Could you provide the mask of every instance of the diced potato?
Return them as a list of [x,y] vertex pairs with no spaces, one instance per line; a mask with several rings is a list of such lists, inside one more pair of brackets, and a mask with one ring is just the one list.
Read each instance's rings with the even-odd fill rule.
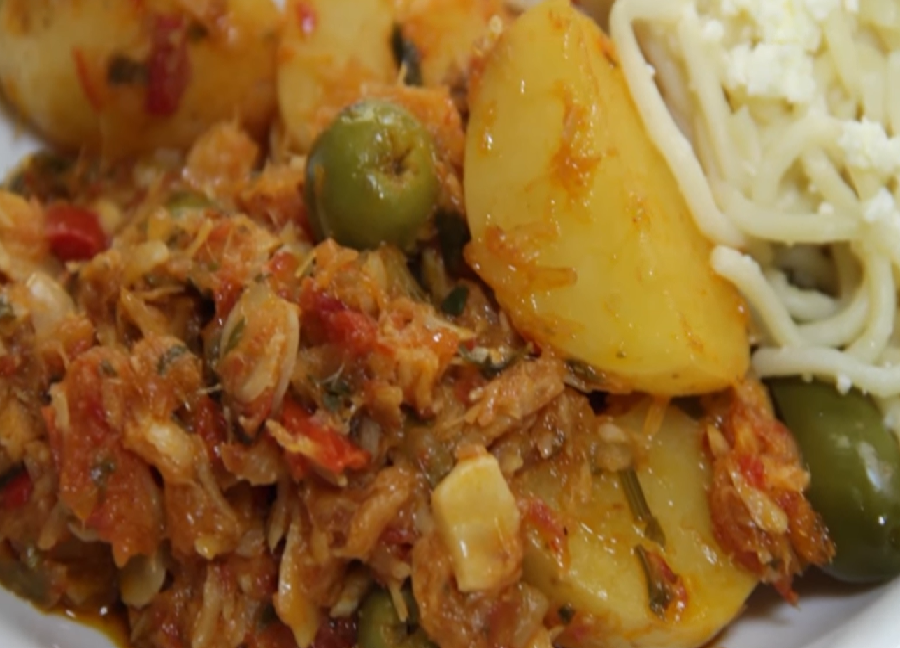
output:
[[196,3],[189,9],[171,0],[148,0],[141,2],[10,0],[0,3],[0,87],[11,104],[52,142],[67,149],[88,149],[114,158],[163,147],[187,148],[209,125],[234,118],[255,135],[264,135],[275,109],[275,59],[281,16],[272,0],[229,0],[219,3]]
[[449,552],[459,590],[463,592],[496,590],[516,580],[521,565],[522,545],[519,535],[520,517],[514,498],[495,458],[487,453],[460,461],[436,488],[432,496],[432,506],[439,536]]
[[398,78],[398,70],[391,48],[391,34],[394,18],[394,0],[288,0],[285,8],[286,18],[278,60],[278,104],[287,148],[303,154],[309,150],[316,135],[336,111],[362,96],[364,85],[374,83],[390,83]]
[[[567,504],[561,486],[565,463],[550,461],[526,472],[514,484],[514,490],[538,495],[562,516],[568,530],[569,565],[561,566],[543,543],[533,538],[525,546],[524,579],[548,595],[554,607],[568,606],[576,617],[555,643],[573,648],[590,648],[595,646],[684,648],[702,645],[737,615],[757,582],[754,576],[735,565],[718,546],[713,535],[706,494],[711,472],[702,445],[701,425],[671,406],[645,460],[636,470],[650,509],[666,535],[663,549],[644,536],[644,524],[635,522],[617,474],[604,473],[594,477],[591,500],[577,505]],[[633,550],[639,545],[656,552],[679,578],[684,589],[683,598],[674,597],[670,608],[660,617],[650,609],[647,579]],[[618,421],[623,426],[640,429],[648,409],[640,406]]]
[[645,133],[617,62],[613,46],[592,21],[563,0],[550,0],[528,10],[505,32],[483,62],[483,72],[472,81],[465,161],[465,202],[473,240],[466,255],[522,332],[616,378],[630,389],[659,394],[689,394],[719,390],[743,377],[749,362],[744,306],[735,290],[710,270],[710,246],[696,227],[670,170]]

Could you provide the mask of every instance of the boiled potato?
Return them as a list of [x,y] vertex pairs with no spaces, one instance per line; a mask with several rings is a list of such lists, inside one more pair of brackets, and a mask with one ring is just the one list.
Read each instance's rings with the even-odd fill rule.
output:
[[7,0],[0,4],[0,86],[7,100],[51,142],[68,149],[86,149],[115,158],[161,147],[186,148],[204,129],[221,120],[236,119],[253,134],[263,136],[275,110],[275,59],[282,14],[271,0],[232,0],[186,3],[175,0],[146,0],[142,2],[111,2],[107,0]]
[[402,94],[401,75],[394,39],[396,27],[415,52],[421,84],[427,87],[452,86],[465,78],[474,45],[488,32],[492,20],[508,21],[509,12],[503,0],[288,0],[286,13],[288,17],[282,39],[278,71],[278,90],[282,148],[295,153],[307,153],[316,137],[342,108],[364,97],[375,96],[396,100]]
[[394,22],[394,0],[289,0],[286,4],[286,20],[278,60],[278,105],[286,147],[296,152],[307,153],[315,137],[338,110],[363,95],[366,84],[393,82],[397,79],[398,71],[391,47],[391,35]]
[[[710,479],[710,467],[703,451],[700,424],[671,406],[644,462],[638,466],[637,473],[648,504],[666,537],[664,549],[643,536],[642,525],[635,522],[617,474],[603,473],[594,477],[592,496],[588,502],[568,506],[561,490],[563,465],[552,461],[527,470],[514,487],[542,498],[567,519],[569,563],[562,568],[544,544],[532,539],[525,552],[524,579],[542,590],[556,608],[566,606],[576,617],[556,643],[574,648],[589,648],[596,646],[679,648],[702,645],[737,615],[756,583],[755,577],[732,563],[719,547],[713,536],[706,494]],[[674,598],[667,613],[659,616],[650,609],[647,581],[634,550],[639,545],[659,553],[684,586],[684,599]],[[647,409],[639,406],[620,419],[620,424],[641,430]]]
[[723,388],[743,377],[748,365],[748,345],[743,304],[734,289],[710,270],[710,246],[697,229],[673,177],[646,134],[621,73],[613,46],[596,25],[564,0],[550,0],[526,11],[502,36],[483,62],[483,72],[472,81],[465,159],[465,203],[473,240],[466,255],[524,334],[617,378],[622,388],[669,395],[709,392]]
[[454,82],[467,71],[474,45],[487,34],[492,20],[502,23],[510,18],[508,8],[504,0],[398,0],[398,22],[402,25],[403,35],[414,44],[420,57],[422,81],[427,86]]

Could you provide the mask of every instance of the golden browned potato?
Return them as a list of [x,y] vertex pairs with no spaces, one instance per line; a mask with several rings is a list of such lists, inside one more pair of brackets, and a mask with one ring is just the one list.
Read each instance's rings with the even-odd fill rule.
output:
[[235,118],[253,134],[264,135],[275,110],[275,59],[282,14],[271,0],[237,0],[186,2],[175,0],[146,0],[142,2],[95,0],[7,0],[0,4],[0,86],[7,100],[51,142],[68,149],[89,149],[114,158],[160,147],[185,148],[211,124]]
[[[664,547],[648,538],[643,523],[636,522],[617,473],[595,474],[589,500],[568,505],[562,489],[567,464],[557,459],[539,464],[517,479],[516,490],[539,496],[560,514],[566,525],[569,562],[562,566],[538,535],[532,535],[524,558],[524,579],[550,597],[551,609],[565,609],[573,619],[555,643],[573,648],[589,648],[602,646],[687,648],[704,644],[739,613],[758,580],[732,562],[714,540],[706,494],[710,481],[710,467],[702,447],[701,425],[671,406],[654,438],[649,452],[636,471],[650,512],[655,516],[664,535]],[[652,593],[635,547],[642,547],[656,572],[655,581],[666,586]],[[640,406],[616,421],[621,425],[641,429],[648,409]]]
[[549,345],[612,376],[626,388],[660,394],[689,394],[719,390],[743,377],[749,362],[744,306],[733,288],[710,270],[710,246],[697,229],[673,177],[646,134],[621,73],[613,46],[596,25],[564,0],[549,0],[526,11],[503,35],[484,60],[482,74],[472,82],[465,160],[465,202],[473,240],[466,254],[480,275],[492,288],[518,328],[539,343]]
[[364,94],[365,84],[387,84],[397,79],[397,68],[391,48],[391,35],[394,19],[394,0],[287,0],[285,12],[286,18],[278,59],[278,102],[285,147],[300,153],[308,152],[316,135],[337,111]]

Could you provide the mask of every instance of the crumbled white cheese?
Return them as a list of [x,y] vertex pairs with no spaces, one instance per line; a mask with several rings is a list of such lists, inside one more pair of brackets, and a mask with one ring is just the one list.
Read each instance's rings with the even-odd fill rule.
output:
[[813,52],[818,48],[822,35],[821,25],[833,11],[840,8],[841,0],[721,0],[719,11],[726,17],[741,17],[753,23],[759,41],[770,44],[791,44],[801,46],[806,52]]
[[875,196],[863,204],[864,211],[863,216],[865,221],[871,223],[880,221],[887,223],[900,217],[898,213],[897,206],[891,193],[885,188],[881,188]]
[[[804,0],[803,3],[805,9],[811,17],[820,23],[824,22],[832,12],[841,8],[841,0]],[[846,5],[846,0],[844,0],[844,4]]]
[[[726,79],[732,89],[742,88],[752,97],[783,99],[795,104],[810,102],[816,92],[813,78],[813,58],[819,50],[822,42],[824,23],[834,11],[841,10],[843,4],[856,4],[854,0],[708,0],[700,22],[702,36],[707,42],[717,43],[727,40],[733,41],[725,46],[731,49],[725,53]],[[847,10],[855,12],[858,7]]]
[[751,97],[783,98],[792,103],[806,103],[812,99],[816,89],[813,73],[813,62],[799,47],[792,45],[761,43],[755,46],[741,44],[735,47],[727,54],[726,83],[732,89],[743,88]]
[[841,125],[842,131],[837,143],[845,155],[847,165],[862,170],[867,170],[879,172],[885,175],[896,173],[900,168],[900,139],[889,137],[881,123],[863,118],[861,121],[844,121]]
[[721,42],[725,35],[725,31],[724,26],[721,21],[714,19],[707,19],[702,21],[701,29],[701,33],[704,40],[711,43],[717,43]]

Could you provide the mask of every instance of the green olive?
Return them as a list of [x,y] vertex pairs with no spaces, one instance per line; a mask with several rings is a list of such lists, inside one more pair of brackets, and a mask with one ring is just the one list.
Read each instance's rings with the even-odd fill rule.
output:
[[412,595],[405,591],[404,596],[408,610],[408,620],[401,621],[389,593],[382,588],[375,588],[365,598],[359,612],[358,641],[359,648],[436,648],[424,631],[418,626],[417,609]]
[[333,238],[340,244],[357,249],[375,249],[384,242],[408,251],[413,246],[422,228],[435,208],[439,191],[439,183],[434,160],[434,147],[430,134],[418,120],[401,106],[382,100],[365,100],[345,108],[315,141],[307,161],[305,196],[311,227],[318,240]]
[[855,389],[843,396],[831,384],[791,378],[769,381],[768,386],[778,413],[797,441],[811,478],[807,495],[812,505],[821,515],[835,544],[836,554],[832,563],[824,567],[825,572],[840,580],[861,583],[884,581],[900,573],[900,447],[895,436],[885,427],[882,415],[872,400]]

